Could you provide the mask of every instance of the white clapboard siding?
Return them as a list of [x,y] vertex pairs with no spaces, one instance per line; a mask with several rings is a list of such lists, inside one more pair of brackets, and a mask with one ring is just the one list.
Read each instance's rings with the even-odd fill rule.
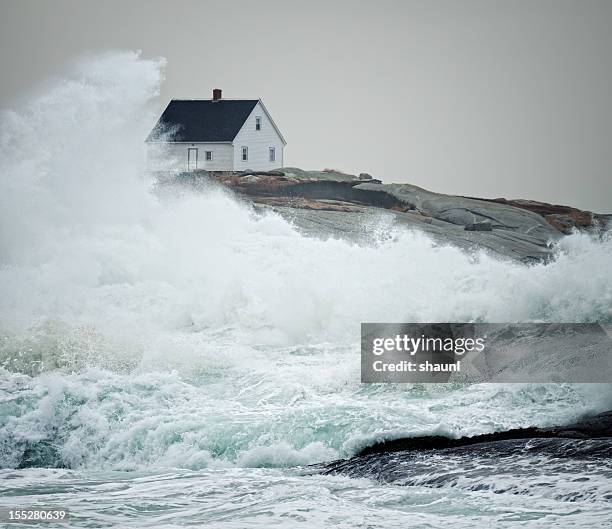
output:
[[[148,146],[148,161],[150,170],[181,172],[188,171],[188,149],[197,149],[197,169],[202,169],[212,171],[231,171],[233,168],[234,157],[233,146],[229,143],[150,143]],[[207,150],[212,152],[212,160],[207,162],[205,154]]]
[[[274,169],[283,167],[283,155],[284,143],[260,102],[258,102],[233,141],[234,153],[233,166],[234,170],[239,171],[248,169],[257,171]],[[269,161],[269,147],[275,148],[276,159],[273,163]],[[242,161],[242,146],[248,147],[248,161]],[[261,130],[256,130],[256,117],[261,117]]]

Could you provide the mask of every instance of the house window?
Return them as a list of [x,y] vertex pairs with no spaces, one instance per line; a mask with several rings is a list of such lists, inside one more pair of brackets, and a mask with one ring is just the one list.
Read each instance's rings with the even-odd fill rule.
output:
[[208,161],[212,161],[213,159],[213,155],[212,151],[205,151],[205,160]]
[[271,162],[275,162],[276,160],[275,153],[275,149],[274,147],[270,147],[269,150],[269,161]]
[[261,129],[261,117],[257,116],[255,119],[255,130],[260,131]]
[[248,161],[248,147],[244,146],[242,148],[242,161]]

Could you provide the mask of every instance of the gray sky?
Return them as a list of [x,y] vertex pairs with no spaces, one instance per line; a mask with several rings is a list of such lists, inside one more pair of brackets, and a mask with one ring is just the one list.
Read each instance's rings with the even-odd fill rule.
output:
[[272,1],[148,1],[0,0],[0,107],[10,107],[18,97],[51,76],[58,75],[66,64],[83,53],[113,49],[141,49],[144,57],[166,57],[168,64],[159,106],[160,112],[171,97],[208,98],[213,87],[220,87],[227,98],[262,98],[288,141],[285,164],[313,169],[330,167],[352,172],[368,172],[388,182],[410,182],[438,192],[491,197],[530,198],[612,213],[612,2],[591,0],[475,1]]

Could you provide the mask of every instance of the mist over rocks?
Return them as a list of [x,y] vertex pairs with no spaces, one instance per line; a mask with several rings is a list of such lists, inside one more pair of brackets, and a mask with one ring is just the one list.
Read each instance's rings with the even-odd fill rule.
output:
[[486,199],[440,194],[409,184],[386,184],[364,172],[358,176],[331,169],[320,171],[308,171],[298,168],[288,167],[273,171],[250,171],[210,174],[203,170],[161,179],[163,183],[184,183],[194,185],[203,182],[213,180],[251,199],[258,207],[271,208],[290,220],[300,229],[309,234],[340,236],[359,239],[362,235],[361,222],[367,216],[386,214],[393,224],[416,229],[426,233],[439,244],[452,244],[468,251],[483,249],[498,255],[526,262],[545,261],[551,257],[555,243],[575,230],[590,231],[607,229],[610,217],[569,207],[524,200]]

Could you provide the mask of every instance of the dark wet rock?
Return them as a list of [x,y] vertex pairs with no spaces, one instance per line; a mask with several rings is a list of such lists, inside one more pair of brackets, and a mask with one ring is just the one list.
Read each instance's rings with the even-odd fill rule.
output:
[[492,231],[492,226],[490,222],[476,222],[478,223],[468,224],[463,228],[467,231]]
[[456,439],[442,436],[424,436],[391,440],[367,447],[354,457],[311,467],[312,472],[327,474],[340,474],[352,477],[365,477],[399,485],[454,486],[458,472],[468,488],[479,487],[491,488],[495,486],[494,481],[487,483],[493,467],[496,474],[523,476],[527,479],[537,471],[550,475],[562,472],[570,474],[584,470],[583,465],[587,462],[607,476],[612,470],[612,411],[584,418],[572,424],[548,428],[525,428]]
[[251,175],[256,176],[284,176],[283,172],[279,170],[275,171],[251,171],[248,170],[237,173],[238,176],[247,176]]
[[320,211],[356,212],[360,213],[364,211],[364,208],[346,201],[321,199],[320,200],[298,197],[257,197],[254,202],[271,206]]
[[[563,501],[592,500],[596,498],[609,498],[612,491],[607,484],[612,471],[612,437],[598,437],[589,439],[571,438],[549,438],[507,439],[466,446],[452,447],[421,451],[413,450],[397,452],[371,454],[311,467],[307,472],[372,479],[400,486],[410,486],[439,488],[444,487],[457,487],[470,491],[548,496]],[[570,488],[559,486],[559,480],[571,480]]]
[[563,426],[544,428],[533,427],[516,429],[468,437],[452,438],[441,436],[429,436],[411,437],[381,441],[365,448],[357,455],[361,456],[376,453],[382,453],[402,451],[429,450],[447,448],[453,448],[514,439],[559,438],[588,439],[608,437],[612,439],[612,410],[597,415],[585,417],[574,423]]

